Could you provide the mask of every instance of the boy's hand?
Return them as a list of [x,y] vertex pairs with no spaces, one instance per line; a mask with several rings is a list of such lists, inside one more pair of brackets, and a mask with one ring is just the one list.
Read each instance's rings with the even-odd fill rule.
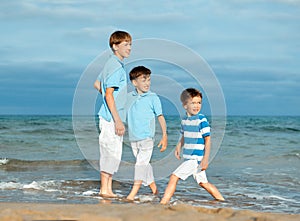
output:
[[208,167],[208,159],[207,158],[203,158],[200,164],[201,170],[206,170]]
[[120,136],[124,135],[125,131],[125,127],[122,121],[116,121],[115,124],[115,133],[119,136]]
[[158,145],[159,148],[161,146],[160,152],[164,152],[166,149],[168,144],[167,135],[163,135],[163,136],[159,144]]
[[176,158],[179,160],[182,158],[180,156],[181,148],[180,144],[177,144],[176,148],[174,153]]
[[179,161],[181,159],[180,154],[180,150],[179,152],[176,148],[175,152],[175,156]]

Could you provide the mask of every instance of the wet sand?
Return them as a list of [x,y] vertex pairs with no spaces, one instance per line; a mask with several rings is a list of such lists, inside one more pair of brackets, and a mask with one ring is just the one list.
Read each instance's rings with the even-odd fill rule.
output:
[[228,208],[211,209],[181,204],[169,206],[165,206],[157,204],[134,204],[130,203],[126,204],[108,204],[104,203],[94,204],[61,204],[27,203],[0,203],[0,221],[7,221],[52,220],[50,221],[58,220],[71,221],[75,220],[86,221],[160,221],[158,220],[167,221],[205,221],[220,221],[224,220],[237,221],[254,221],[278,221],[276,220],[293,221],[300,220],[300,214],[266,213],[247,210],[235,210]]

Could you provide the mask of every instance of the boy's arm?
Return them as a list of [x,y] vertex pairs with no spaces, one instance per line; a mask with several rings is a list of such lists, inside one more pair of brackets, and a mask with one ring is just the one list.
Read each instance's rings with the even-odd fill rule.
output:
[[205,146],[204,148],[205,152],[202,160],[200,164],[200,165],[202,169],[202,170],[206,170],[208,167],[209,160],[210,150],[211,144],[211,140],[210,136],[205,136],[207,137],[204,137],[205,142]]
[[182,145],[183,147],[184,141],[184,136],[182,135],[179,141],[176,146],[175,152],[175,156],[179,161],[180,159],[180,154]]
[[98,80],[97,79],[94,83],[94,88],[102,94],[101,82]]
[[167,128],[165,119],[163,115],[159,115],[158,118],[158,120],[160,124],[162,132],[163,133],[162,138],[159,144],[158,143],[158,147],[162,146],[160,150],[160,152],[162,152],[166,150],[168,143],[167,132]]
[[113,94],[114,90],[114,88],[107,88],[106,90],[105,97],[107,105],[112,115],[113,119],[115,123],[115,133],[120,136],[122,136],[125,132],[125,127],[117,111]]

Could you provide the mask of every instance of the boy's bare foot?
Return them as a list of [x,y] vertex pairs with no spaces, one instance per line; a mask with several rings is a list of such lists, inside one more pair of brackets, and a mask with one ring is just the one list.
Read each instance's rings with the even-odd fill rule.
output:
[[152,194],[155,195],[159,195],[159,192],[157,188],[156,191]]
[[117,198],[117,195],[113,193],[101,193],[101,190],[99,193],[99,197],[100,196],[104,198]]
[[124,201],[127,202],[129,202],[133,203],[134,201],[134,199],[127,197],[126,197]]
[[99,194],[101,197],[106,198],[117,198],[117,195],[115,194]]
[[160,202],[160,204],[165,205],[169,203],[169,201],[164,198],[162,198]]
[[130,201],[134,201],[134,198],[127,196],[126,199]]

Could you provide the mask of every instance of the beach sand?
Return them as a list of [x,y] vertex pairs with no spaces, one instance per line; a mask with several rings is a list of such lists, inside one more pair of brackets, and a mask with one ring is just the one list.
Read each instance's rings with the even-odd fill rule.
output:
[[0,221],[7,221],[52,220],[50,221],[58,220],[71,221],[75,220],[86,221],[160,221],[179,221],[183,220],[190,221],[216,221],[228,220],[233,221],[254,221],[273,221],[277,220],[292,221],[300,220],[300,214],[265,213],[246,210],[235,210],[228,208],[211,209],[181,204],[171,206],[167,206],[148,204],[134,204],[130,203],[126,204],[109,204],[105,203],[93,204],[61,204],[27,203],[0,203]]

